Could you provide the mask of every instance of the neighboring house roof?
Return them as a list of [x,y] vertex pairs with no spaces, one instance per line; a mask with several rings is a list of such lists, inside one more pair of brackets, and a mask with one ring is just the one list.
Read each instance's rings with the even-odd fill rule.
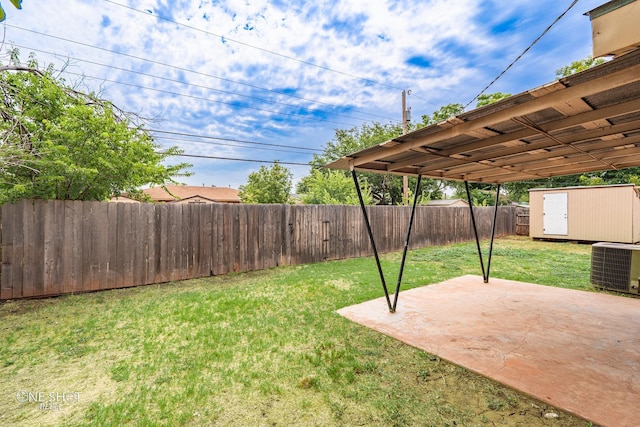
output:
[[240,203],[241,201],[237,190],[232,188],[222,187],[188,186],[186,185],[166,185],[167,190],[161,187],[151,187],[142,191],[155,202],[174,202],[187,199],[199,198],[198,202],[221,203]]
[[110,198],[109,202],[115,202],[134,203],[140,203],[139,201],[129,198],[130,197],[119,195],[121,196],[114,196]]
[[440,207],[449,207],[468,206],[467,202],[461,199],[448,199],[444,200],[430,200],[427,206]]
[[[195,196],[188,197],[181,199],[177,199],[167,203],[177,204],[192,203],[222,203],[219,201],[215,200],[198,195],[193,195]],[[228,203],[230,202],[225,202]]]

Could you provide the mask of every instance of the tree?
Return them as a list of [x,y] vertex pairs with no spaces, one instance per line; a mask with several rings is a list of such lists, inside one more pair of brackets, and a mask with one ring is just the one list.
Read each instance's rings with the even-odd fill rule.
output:
[[33,55],[26,66],[21,66],[14,51],[12,57],[13,64],[0,68],[0,168],[3,178],[0,182],[0,203],[28,198],[71,200],[107,200],[110,196],[125,192],[134,196],[140,193],[139,187],[150,184],[161,185],[175,182],[173,177],[189,175],[183,171],[189,166],[183,163],[171,166],[162,165],[166,158],[181,153],[175,148],[164,149],[161,154],[151,136],[134,123],[134,118],[120,110],[111,103],[92,94],[82,93],[67,86],[63,80],[54,78],[52,66],[41,72]]
[[246,186],[240,186],[239,190],[239,195],[243,203],[264,204],[278,204],[289,203],[292,184],[292,174],[287,168],[282,166],[277,161],[270,167],[261,166],[259,171],[249,174]]
[[[352,179],[340,171],[336,170],[330,170],[325,173],[318,169],[313,169],[310,176],[306,180],[307,191],[303,198],[304,204],[326,204],[355,205],[359,204],[358,196]],[[371,204],[372,200],[371,195],[371,191],[367,181],[360,179],[361,191],[365,204]]]
[[[326,144],[324,152],[320,155],[314,154],[314,159],[309,163],[312,167],[312,175],[303,178],[298,185],[297,190],[301,193],[307,194],[315,191],[312,186],[320,181],[311,178],[313,174],[321,173],[326,178],[330,172],[322,168],[322,166],[346,155],[381,143],[396,137],[402,134],[402,128],[400,124],[382,124],[375,122],[346,130],[336,130],[334,139]],[[376,204],[403,204],[403,189],[402,178],[398,175],[365,173],[360,175],[360,180],[367,183],[371,193],[372,202]],[[423,194],[440,194],[443,186],[440,181],[432,180],[423,180]],[[347,171],[336,171],[344,176],[343,182],[352,181]],[[325,187],[318,191],[330,190]]]
[[[21,6],[22,0],[10,0],[14,7],[18,9],[21,9]],[[4,21],[6,18],[6,14],[1,4],[0,5],[0,22]]]
[[396,137],[402,134],[402,128],[401,124],[383,124],[375,122],[369,125],[365,123],[360,128],[356,127],[346,130],[336,129],[334,138],[326,144],[322,155],[314,154],[311,166],[320,167],[325,164],[349,154],[381,143],[385,141]]
[[498,101],[506,98],[512,95],[508,93],[497,92],[492,94],[482,94],[478,96],[477,101],[476,107],[480,107],[491,104]]
[[441,107],[432,114],[432,116],[426,115],[426,114],[422,116],[422,124],[418,127],[422,127],[440,123],[463,112],[464,108],[462,104],[455,103],[451,103]]
[[[451,117],[463,113],[464,107],[460,104],[448,104],[435,111],[431,117],[427,115],[422,115],[423,123],[425,126],[439,123],[446,120]],[[483,206],[495,204],[495,199],[491,194],[491,186],[486,184],[470,183],[470,192],[475,205],[481,205]],[[490,104],[511,96],[511,94],[498,92],[491,94],[481,94],[478,98],[476,107],[479,107]],[[456,181],[446,181],[445,185],[454,189],[454,197],[467,199],[464,183]],[[435,197],[439,195],[434,193],[433,198],[440,198],[443,196]]]
[[[402,134],[402,128],[400,124],[383,124],[375,122],[370,125],[364,123],[360,128],[356,127],[346,130],[336,130],[334,139],[327,143],[322,154],[314,154],[313,159],[310,163],[312,167],[312,173],[321,173],[326,177],[329,172],[321,167],[325,164],[349,154],[380,143],[398,136]],[[377,204],[393,204],[402,202],[402,181],[400,177],[389,175],[365,174],[361,177],[368,182],[373,202]],[[304,194],[315,191],[310,186],[310,177],[304,177],[298,185],[298,191]],[[346,171],[340,171],[345,180],[351,180]]]
[[[495,185],[491,184],[469,183],[471,198],[474,206],[494,206],[496,195],[495,193],[496,189]],[[455,189],[453,196],[454,198],[467,199],[466,189],[463,182],[456,182],[451,186]],[[505,204],[507,200],[499,199],[499,204]]]
[[[319,186],[319,191],[334,191],[319,182],[317,173],[322,173],[326,180],[329,173],[320,167],[351,153],[356,152],[402,135],[402,128],[400,123],[381,124],[376,122],[347,130],[336,130],[334,139],[326,144],[324,151],[321,155],[315,155],[311,163],[312,169],[311,175],[302,179],[298,185],[297,191],[305,194],[316,193],[313,186]],[[362,175],[362,179],[366,180],[371,190],[372,201],[376,204],[403,204],[403,185],[401,176],[368,173]],[[422,122],[412,126],[409,131],[427,126],[440,123],[463,112],[463,104],[452,103],[441,107],[430,115],[422,115]],[[443,191],[447,184],[445,181],[432,179],[423,179],[422,184],[421,198],[425,200],[441,198],[445,195]],[[493,102],[511,95],[501,93],[480,96],[479,102]],[[351,180],[347,176],[348,172],[338,171],[345,176],[344,180]],[[415,178],[410,180],[410,188],[414,188]],[[328,197],[332,200],[341,200],[337,198]],[[316,198],[313,200],[322,200],[322,198]]]
[[590,55],[585,58],[580,60],[573,61],[572,63],[557,70],[555,75],[557,79],[563,78],[601,64],[606,61],[602,58],[594,58]]

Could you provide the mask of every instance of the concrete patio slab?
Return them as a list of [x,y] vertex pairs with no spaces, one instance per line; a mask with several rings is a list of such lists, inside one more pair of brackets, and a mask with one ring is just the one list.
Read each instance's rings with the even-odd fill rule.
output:
[[640,426],[640,299],[558,288],[492,278],[487,285],[480,276],[464,276],[436,284],[401,292],[396,313],[389,313],[384,297],[341,309],[337,312],[347,318],[523,392],[551,405],[603,426]]

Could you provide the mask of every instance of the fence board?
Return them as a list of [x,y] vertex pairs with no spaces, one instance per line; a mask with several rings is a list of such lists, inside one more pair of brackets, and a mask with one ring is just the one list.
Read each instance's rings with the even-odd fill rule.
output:
[[92,261],[91,254],[92,246],[91,248],[92,233],[95,227],[95,216],[93,210],[94,202],[88,202],[83,204],[81,222],[82,220],[80,247],[81,265],[80,263],[82,280],[81,285],[81,289],[90,291],[97,290],[98,286],[94,283],[91,274],[91,267]]
[[[274,221],[274,214],[278,206],[272,204],[269,208],[262,211],[257,211],[258,225],[257,233],[259,237],[260,248],[256,255],[259,261],[258,265],[258,269],[265,269],[274,267],[276,239],[278,238],[279,223],[277,227]],[[261,252],[263,255],[259,256]]]
[[183,280],[188,272],[190,265],[190,257],[192,250],[191,244],[192,245],[190,229],[190,218],[191,204],[179,204],[181,212],[179,210],[178,214],[180,218],[177,222],[178,230],[179,233],[177,239],[178,245],[177,250],[180,255],[180,261],[177,267],[176,275],[179,280]]
[[216,234],[214,237],[214,245],[216,250],[214,274],[227,274],[229,271],[229,267],[231,264],[230,254],[234,245],[231,226],[232,219],[231,216],[231,205],[215,205],[214,210],[215,215],[214,219]]
[[145,277],[146,263],[146,243],[148,239],[146,223],[146,215],[144,214],[143,205],[128,203],[131,207],[131,221],[133,225],[132,230],[132,247],[133,251],[132,262],[132,280],[134,284],[144,284],[146,281]]
[[15,224],[16,215],[15,214],[15,205],[8,204],[0,207],[0,230],[1,256],[2,268],[0,274],[0,299],[9,299],[14,297],[14,290],[18,280],[14,280],[14,270],[16,259],[14,255],[14,233],[18,229]]
[[176,240],[178,236],[178,227],[177,222],[179,218],[177,214],[177,209],[181,207],[180,205],[176,205],[172,206],[167,206],[166,214],[167,220],[167,234],[166,238],[167,248],[167,255],[168,257],[167,264],[168,269],[167,274],[168,281],[173,281],[178,278],[177,269],[180,263],[180,255]]
[[199,211],[199,223],[198,227],[194,227],[194,232],[199,233],[199,252],[198,250],[199,262],[196,274],[200,277],[211,275],[212,245],[212,235],[213,237],[212,228],[213,225],[211,220],[212,204],[201,204]]
[[140,214],[142,218],[142,225],[145,230],[146,241],[144,243],[144,280],[143,284],[151,284],[155,283],[155,247],[156,239],[154,222],[155,214],[152,204],[143,204],[140,208]]
[[107,233],[107,260],[105,268],[106,274],[106,286],[109,288],[117,288],[120,280],[119,278],[118,259],[118,247],[119,231],[117,225],[118,204],[107,204],[107,222],[108,220]]
[[[22,216],[22,236],[17,236],[22,246],[23,260],[36,259],[35,254],[34,245],[37,244],[33,235],[33,230],[34,226],[33,221],[33,205],[26,200],[23,205],[23,209],[19,212],[17,214]],[[28,268],[23,265],[21,289],[19,293],[19,297],[27,297],[32,296],[32,292],[33,286],[35,265]]]
[[64,228],[65,224],[65,201],[54,201],[54,220],[52,225],[54,233],[54,245],[52,257],[53,257],[55,265],[55,271],[52,278],[53,286],[51,286],[51,293],[55,295],[63,293],[65,284],[64,265],[65,261],[60,257],[64,253],[65,243],[65,232]]
[[22,201],[15,206],[14,215],[13,250],[13,254],[14,260],[13,269],[14,283],[13,298],[19,298],[24,296],[23,290],[24,284],[24,274],[25,262],[24,243],[25,239],[24,232],[24,216],[23,211],[29,208],[28,203],[30,201]]
[[43,260],[44,272],[43,283],[47,284],[46,289],[43,289],[42,295],[56,294],[58,290],[58,286],[56,280],[56,271],[58,264],[56,258],[56,245],[55,238],[56,232],[55,201],[48,201],[49,209],[45,208],[44,217],[42,218],[43,224]]
[[124,204],[118,204],[116,210],[116,227],[117,231],[116,248],[116,261],[117,283],[117,287],[120,288],[126,287],[128,282],[128,266],[129,258],[131,254],[129,249],[130,245],[131,233],[132,226],[129,221],[130,217],[128,215],[127,204],[123,203]]

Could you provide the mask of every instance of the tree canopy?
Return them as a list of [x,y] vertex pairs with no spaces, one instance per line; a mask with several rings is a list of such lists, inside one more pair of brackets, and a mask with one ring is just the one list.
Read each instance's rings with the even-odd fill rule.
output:
[[[0,5],[0,22],[4,21],[6,18],[6,13],[3,8],[1,4]],[[21,9],[21,6],[22,0],[10,0],[10,1],[14,6],[15,8],[20,9]]]
[[477,101],[476,107],[481,107],[498,101],[508,97],[512,95],[508,93],[497,92],[490,94],[482,94],[478,96]]
[[292,187],[292,174],[289,169],[276,162],[269,167],[261,166],[259,170],[250,174],[246,185],[240,186],[239,191],[239,197],[243,203],[262,204],[281,204],[290,202],[290,195]]
[[[341,200],[356,200],[356,192],[348,171],[335,171],[332,176],[332,184],[336,184],[339,179],[336,174],[342,175],[341,183],[351,182],[351,190],[347,192],[346,188],[341,185],[337,187],[330,187],[327,183],[323,183],[318,174],[322,175],[327,180],[330,173],[321,166],[346,155],[367,148],[398,136],[402,134],[402,126],[398,123],[383,124],[375,122],[346,130],[337,129],[334,138],[327,143],[322,154],[314,154],[314,159],[309,163],[312,167],[311,175],[303,178],[298,185],[297,192],[313,196],[303,200],[311,200],[315,203],[326,203],[321,200],[326,200],[332,203],[343,203],[352,204]],[[359,176],[364,191],[370,191],[372,204],[403,204],[403,185],[401,176],[366,173]],[[423,196],[434,198],[442,194],[443,183],[435,180],[423,180]],[[316,195],[323,192],[329,192],[330,197],[316,197]],[[332,194],[332,191],[344,192],[340,194]]]
[[[313,169],[310,176],[306,177],[306,182],[307,190],[302,199],[305,204],[325,204],[356,205],[360,203],[354,185],[353,180],[341,171],[335,170],[331,170],[324,172],[318,169]],[[361,191],[365,204],[371,204],[371,190],[367,180],[360,180],[361,187]]]
[[556,71],[556,78],[559,79],[585,70],[590,68],[601,64],[605,62],[605,60],[601,58],[594,58],[591,56],[587,56],[586,58],[579,60],[573,61],[572,63],[557,70]]
[[[319,155],[314,154],[314,158],[311,163],[312,169],[311,175],[303,178],[298,185],[298,192],[311,195],[303,200],[308,203],[350,203],[345,200],[355,200],[356,193],[352,183],[350,192],[342,185],[334,187],[339,179],[336,174],[342,174],[341,183],[352,182],[345,171],[337,171],[329,178],[329,172],[322,169],[323,165],[351,153],[367,148],[398,136],[402,134],[402,127],[400,123],[383,124],[375,122],[346,130],[336,130],[334,139],[327,143],[323,153]],[[361,175],[360,179],[370,191],[372,202],[376,204],[403,204],[403,184],[401,176],[367,173]],[[464,108],[462,104],[452,103],[441,107],[430,115],[422,115],[422,121],[410,127],[409,131],[442,122],[463,112]],[[429,179],[423,179],[421,200],[440,199],[444,196],[444,187],[452,184],[441,180]],[[478,106],[486,104],[510,96],[510,94],[496,93],[482,96],[478,98]],[[411,178],[409,183],[410,188],[414,188],[415,178]],[[324,182],[320,177],[332,182]],[[317,196],[322,193],[322,197]]]
[[82,93],[68,86],[65,81],[54,76],[54,70],[50,67],[43,71],[39,70],[35,58],[31,57],[26,65],[21,65],[14,51],[11,64],[0,68],[0,168],[2,175],[0,182],[0,203],[28,198],[72,200],[107,200],[110,196],[121,193],[140,194],[140,187],[151,184],[160,185],[175,183],[174,177],[189,175],[183,171],[190,166],[183,163],[171,166],[162,164],[167,157],[180,153],[176,148],[160,149],[151,136],[134,123],[134,118],[96,95]]
[[452,103],[441,107],[432,114],[431,116],[427,115],[422,115],[422,123],[417,125],[418,128],[427,126],[443,122],[449,118],[458,115],[464,111],[464,105],[457,103]]

